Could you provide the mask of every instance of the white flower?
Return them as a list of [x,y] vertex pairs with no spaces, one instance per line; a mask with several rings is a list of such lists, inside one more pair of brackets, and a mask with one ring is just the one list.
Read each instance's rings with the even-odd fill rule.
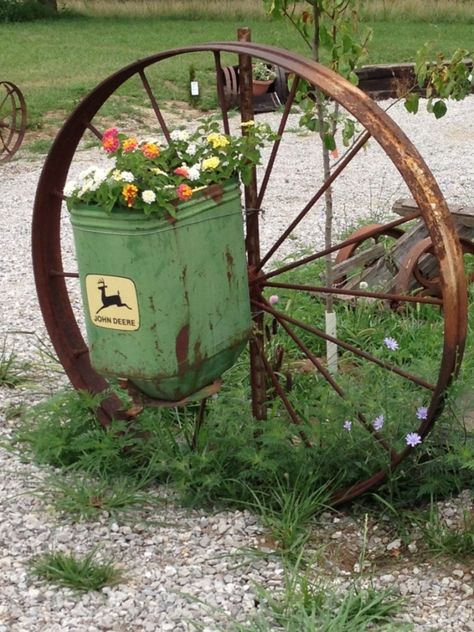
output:
[[125,182],[130,183],[134,182],[134,174],[128,171],[122,171],[121,174],[121,180]]
[[79,176],[78,176],[81,181],[85,180],[91,176],[93,176],[96,171],[98,167],[94,165],[93,165],[80,172]]
[[90,180],[85,180],[82,184],[82,186],[78,193],[77,194],[80,199],[85,193],[86,193],[92,190],[91,188],[91,184],[92,184]]
[[76,182],[74,181],[68,181],[65,186],[63,190],[63,192],[64,196],[68,197],[72,195],[77,186]]
[[186,141],[189,137],[189,133],[185,130],[173,130],[170,135],[171,139],[175,141]]
[[194,156],[196,153],[197,149],[197,145],[194,143],[189,143],[188,148],[187,146],[186,153],[190,156]]
[[106,180],[106,179],[109,174],[109,170],[104,168],[100,168],[98,167],[95,171],[93,175],[93,179],[95,184],[99,185]]
[[142,194],[142,198],[145,203],[149,204],[153,203],[156,199],[156,194],[151,190],[144,190]]
[[111,174],[112,179],[118,182],[122,181],[122,178],[121,171],[117,169],[114,169]]
[[188,167],[188,179],[192,181],[195,181],[199,179],[201,174],[199,166],[197,164],[190,167]]

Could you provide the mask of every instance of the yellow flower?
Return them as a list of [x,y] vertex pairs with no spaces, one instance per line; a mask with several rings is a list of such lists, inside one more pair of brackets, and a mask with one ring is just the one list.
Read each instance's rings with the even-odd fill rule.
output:
[[229,144],[229,140],[223,135],[218,133],[213,132],[207,136],[207,140],[213,147],[215,149],[222,147],[224,147]]
[[123,187],[122,191],[122,195],[126,202],[128,207],[132,207],[134,203],[138,193],[138,187],[132,184],[128,184]]
[[239,125],[244,128],[249,127],[251,127],[255,125],[255,121],[253,120],[248,120],[250,121],[243,122]]
[[202,165],[202,169],[205,170],[211,170],[216,169],[220,162],[220,160],[218,157],[214,156],[203,160]]

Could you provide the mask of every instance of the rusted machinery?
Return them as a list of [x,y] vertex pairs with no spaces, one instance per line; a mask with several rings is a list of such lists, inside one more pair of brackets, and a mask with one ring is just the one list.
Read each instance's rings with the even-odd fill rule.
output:
[[25,100],[22,93],[16,85],[7,81],[0,81],[0,162],[5,162],[11,159],[22,143],[25,132],[27,120],[27,113]]
[[[409,430],[423,441],[442,412],[446,390],[458,369],[464,347],[467,323],[467,294],[461,247],[450,211],[432,175],[415,147],[385,112],[356,87],[320,64],[285,50],[247,42],[222,42],[169,50],[135,62],[108,77],[83,100],[61,129],[45,162],[36,195],[33,223],[33,259],[40,306],[54,347],[74,387],[96,393],[106,392],[97,415],[104,425],[114,418],[137,414],[126,410],[120,398],[109,391],[109,382],[93,368],[75,304],[68,288],[77,281],[77,271],[64,266],[61,233],[63,188],[83,135],[91,133],[101,139],[101,109],[128,80],[146,94],[164,139],[170,139],[170,127],[155,95],[160,76],[160,67],[171,57],[180,58],[185,66],[189,55],[213,61],[215,69],[215,86],[223,132],[229,133],[231,125],[225,91],[222,58],[233,56],[239,64],[241,116],[244,122],[252,120],[251,59],[258,59],[279,68],[290,77],[286,101],[279,118],[276,140],[268,154],[257,181],[244,189],[249,298],[254,323],[249,342],[249,394],[253,416],[263,421],[271,414],[286,416],[294,427],[295,442],[304,441],[315,454],[315,464],[322,457],[325,442],[337,441],[353,474],[352,483],[333,490],[333,502],[347,501],[380,484],[413,448],[404,440]],[[403,288],[341,287],[341,283],[327,285],[314,270],[327,254],[348,253],[360,240],[360,234],[343,239],[329,248],[319,247],[278,264],[276,256],[295,230],[318,207],[329,187],[335,187],[361,155],[369,139],[374,140],[399,172],[415,201],[407,213],[385,224],[368,227],[363,237],[399,236],[401,228],[415,220],[423,226],[438,278],[435,296],[413,292],[408,285]],[[289,121],[300,81],[310,83],[347,111],[357,122],[361,132],[339,158],[328,179],[313,177],[299,210],[290,217],[271,247],[261,247],[261,211],[265,209],[265,221],[271,221],[272,207],[265,206],[266,194],[274,186],[291,192],[292,165],[287,165],[285,181],[274,174],[285,140],[292,138]],[[365,330],[347,332],[341,322],[338,336],[327,334],[323,324],[305,316],[304,304],[298,312],[289,314],[286,307],[305,295],[321,301],[328,295],[350,297],[357,310],[366,299],[381,305],[394,302],[408,309],[421,307],[439,321],[439,339],[429,365],[418,361],[411,363],[368,346]],[[341,352],[352,359],[338,375],[331,374],[321,356],[320,346],[328,341],[335,343]],[[370,391],[370,384],[360,378],[361,365],[391,384],[385,401],[375,399],[381,394]],[[404,394],[398,403],[406,412],[390,420],[390,405],[397,391]],[[298,397],[298,382],[304,382],[304,405]],[[374,423],[375,411],[385,411],[385,428],[381,414]],[[307,429],[317,435],[317,442],[307,438]],[[413,413],[413,423],[408,429],[405,418]],[[363,447],[361,452],[355,452],[358,439]],[[285,376],[291,372],[291,390]],[[301,371],[302,363],[312,371]],[[183,402],[166,402],[169,407]],[[348,275],[340,270],[339,279]],[[279,302],[270,299],[279,294]],[[420,412],[415,417],[416,403]]]

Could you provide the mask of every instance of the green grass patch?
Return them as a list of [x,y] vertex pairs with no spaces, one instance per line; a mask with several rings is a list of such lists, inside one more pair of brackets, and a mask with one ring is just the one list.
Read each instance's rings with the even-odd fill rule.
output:
[[[0,24],[0,49],[4,78],[17,84],[24,93],[28,107],[29,130],[42,128],[53,136],[63,119],[83,99],[85,95],[109,75],[136,60],[164,50],[210,41],[235,40],[237,28],[242,25],[241,19],[191,19],[184,14],[182,17],[87,17],[28,23]],[[391,21],[373,22],[374,38],[370,46],[369,63],[392,63],[414,60],[416,52],[427,41],[432,41],[443,53],[449,54],[459,47],[471,48],[474,25],[462,23],[413,23]],[[167,101],[171,100],[188,101],[189,66],[195,67],[202,93],[201,106],[207,108],[216,106],[216,94],[212,55],[195,54],[170,60],[160,66],[159,76],[155,84],[158,98]],[[298,35],[284,22],[251,16],[244,24],[252,28],[252,40],[309,55]],[[118,93],[119,98],[107,104],[111,120],[122,118],[131,112],[138,113],[146,100],[143,88],[132,82]],[[236,63],[236,57],[224,56],[224,64]],[[53,111],[58,122],[48,122],[46,115]]]
[[62,552],[49,552],[35,558],[31,565],[32,574],[39,578],[62,587],[67,587],[79,592],[98,591],[107,586],[113,586],[119,583],[123,578],[122,572],[110,561],[101,562],[96,560],[96,552],[95,550],[82,557]]

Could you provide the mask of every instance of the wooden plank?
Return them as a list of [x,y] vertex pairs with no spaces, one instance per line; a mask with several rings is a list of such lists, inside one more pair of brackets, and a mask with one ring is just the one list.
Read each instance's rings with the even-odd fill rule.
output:
[[[365,66],[355,71],[359,78],[359,82],[358,87],[374,99],[381,98],[397,98],[403,96],[409,91],[425,96],[425,89],[419,87],[415,75],[415,64],[411,63],[394,65],[375,65]],[[465,58],[464,62],[471,70],[473,67],[473,61]]]
[[[447,205],[450,211],[455,220],[457,225],[462,225],[470,228],[474,228],[474,206],[462,205]],[[408,198],[402,198],[395,201],[392,207],[393,212],[401,216],[405,216],[419,209],[414,199]]]

